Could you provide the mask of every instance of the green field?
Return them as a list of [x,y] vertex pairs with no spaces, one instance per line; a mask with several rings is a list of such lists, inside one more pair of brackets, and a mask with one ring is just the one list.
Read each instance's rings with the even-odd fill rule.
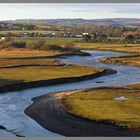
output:
[[115,40],[122,40],[126,38],[124,37],[108,37],[108,39]]
[[73,42],[80,41],[83,39],[81,38],[72,38],[64,37],[66,38],[52,37],[47,37],[43,38],[17,38],[13,40],[18,41],[22,41],[20,42],[25,41],[25,42],[28,41],[42,41],[52,43],[62,43]]
[[58,32],[56,31],[51,31],[37,30],[9,30],[7,31],[0,31],[0,34],[12,33],[16,34],[14,33],[47,33]]
[[[82,40],[82,38],[70,37],[47,37],[43,38],[39,37],[41,38],[37,37],[35,38],[18,38],[14,40],[19,41],[46,41],[52,43],[61,43],[72,42],[76,42],[74,43],[78,42],[81,42]],[[114,40],[116,40],[121,39],[121,40],[125,38],[119,37],[109,37],[109,39]],[[91,44],[91,45],[95,43],[88,43],[86,44]],[[82,43],[85,44],[87,43]]]

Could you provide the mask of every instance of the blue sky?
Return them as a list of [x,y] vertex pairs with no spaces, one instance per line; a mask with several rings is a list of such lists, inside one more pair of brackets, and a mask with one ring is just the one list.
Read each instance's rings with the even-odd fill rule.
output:
[[11,3],[3,4],[1,2],[0,7],[0,20],[4,20],[23,19],[31,19],[29,18],[36,19],[46,19],[65,18],[79,18],[92,19],[111,18],[140,18],[140,3],[113,3],[105,3],[82,3],[84,4],[76,3],[62,3],[64,4],[58,3],[47,3],[41,4],[33,3],[28,4],[24,3],[18,4]]

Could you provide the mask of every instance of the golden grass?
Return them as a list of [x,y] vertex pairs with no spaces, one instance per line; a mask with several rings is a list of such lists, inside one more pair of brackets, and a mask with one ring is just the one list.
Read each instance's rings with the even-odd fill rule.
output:
[[53,66],[57,65],[56,66],[61,64],[65,64],[64,63],[54,59],[44,58],[39,58],[33,59],[35,58],[31,58],[27,59],[7,59],[9,60],[5,59],[0,59],[0,68],[3,67],[14,66],[12,67],[20,65],[18,66],[22,65],[25,66],[29,66],[32,65],[30,66],[36,65],[40,66],[41,65],[50,66],[55,65]]
[[[140,131],[140,98],[137,97],[140,97],[140,84],[138,83],[139,84],[134,84],[129,86],[126,88],[114,88],[94,89],[85,91],[81,91],[75,94],[71,94],[71,95],[65,97],[62,101],[63,106],[66,111],[74,115],[84,118],[96,121],[103,122],[109,122],[122,127],[131,128]],[[123,101],[117,100],[113,100],[114,98],[122,96],[123,96],[127,98],[129,99]]]
[[41,66],[37,67],[31,66],[32,67],[10,68],[6,68],[0,69],[0,79],[4,79],[19,80],[21,81],[22,80],[25,82],[36,81],[41,80],[45,80],[58,78],[65,77],[77,77],[85,75],[93,74],[102,70],[95,68],[83,66],[46,66],[48,67]]
[[[75,66],[77,65],[69,66],[65,66],[63,62],[54,59],[42,58],[32,58],[28,59],[0,59],[0,86],[8,85],[11,84],[16,83],[27,82],[36,81],[53,79],[65,77],[78,77],[91,74],[102,71],[104,69],[84,66]],[[10,66],[13,68],[4,68],[8,66],[8,67]],[[26,57],[26,55],[23,56]],[[20,67],[15,67],[18,66]],[[34,55],[35,57],[35,54]],[[36,66],[33,66],[34,65]]]
[[[84,44],[80,43],[77,43],[76,46],[77,48],[84,49],[98,50],[109,51],[115,51],[119,52],[132,53],[140,54],[140,44],[119,44],[115,43],[117,44],[109,43],[82,43]],[[116,64],[121,64],[133,66],[140,66],[140,56],[134,57],[136,56],[132,57],[128,57],[130,56],[122,58],[118,57],[115,57],[102,59],[102,62]]]
[[[35,50],[19,49],[13,49],[13,48],[9,50],[1,50],[0,53],[0,87],[13,84],[16,83],[28,82],[45,80],[61,78],[66,77],[79,77],[96,73],[104,70],[100,68],[96,68],[85,66],[77,66],[79,65],[66,66],[65,67],[64,62],[56,60],[52,58],[44,58],[50,56],[55,56],[59,54],[62,55],[62,54],[66,54],[65,52],[55,51],[43,51]],[[11,58],[9,59],[4,59],[6,58]]]
[[138,82],[139,83],[135,83],[127,85],[126,87],[131,88],[140,89],[140,83]]
[[93,50],[91,49],[99,50],[114,51],[122,52],[133,53],[140,53],[140,44],[128,44],[120,43],[122,44],[112,43],[76,43],[76,47],[82,49],[89,49]]
[[48,56],[53,56],[61,54],[66,54],[66,52],[54,51],[48,51],[34,50],[20,49],[12,49],[10,50],[0,50],[0,58],[18,58],[25,57],[23,58],[28,57],[42,57],[45,56],[43,57]]

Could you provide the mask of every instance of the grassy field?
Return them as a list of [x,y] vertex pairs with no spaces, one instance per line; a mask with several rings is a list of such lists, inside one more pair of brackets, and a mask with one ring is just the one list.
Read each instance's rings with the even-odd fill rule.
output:
[[[10,68],[1,68],[0,71],[0,80],[1,78],[0,83],[0,87],[6,85],[12,84],[16,82],[17,83],[26,82],[37,81],[44,80],[55,79],[65,77],[78,77],[82,76],[96,73],[100,71],[102,71],[101,70],[90,67],[80,66],[46,66],[30,66],[26,67]],[[9,81],[10,82],[7,82],[3,83],[3,79]]]
[[[82,36],[81,38],[71,37],[49,37],[43,38],[39,37],[41,38],[15,38],[16,41],[46,41],[50,43],[60,43],[75,42],[76,43],[77,42],[81,42],[82,40]],[[120,37],[109,37],[109,39],[114,40],[120,40],[118,39],[122,40],[125,38]],[[86,44],[90,45],[94,44],[92,45],[96,44],[100,44],[99,45],[102,43],[81,43],[83,46],[83,44],[86,45]],[[103,42],[102,44],[104,44]],[[110,44],[109,42],[108,44]],[[124,43],[123,45],[125,45]]]
[[31,58],[27,58],[29,59],[8,59],[10,60],[4,59],[0,59],[0,68],[8,67],[21,66],[19,65],[24,66],[22,65],[27,66],[39,65],[54,66],[59,66],[59,65],[64,63],[62,62],[54,59],[40,58],[35,58],[37,59]]
[[[77,93],[66,96],[63,98],[62,103],[64,108],[68,113],[84,118],[100,122],[108,122],[118,126],[121,127],[133,129],[140,131],[140,104],[139,106],[140,100],[140,84],[133,84],[135,85],[130,85],[125,88],[124,87],[116,88],[93,89],[82,91],[77,92]],[[128,99],[126,100],[114,100],[114,98],[118,97],[123,96]]]
[[79,49],[77,48],[75,48],[75,44],[70,42],[61,44],[59,43],[52,43],[36,41],[37,42],[31,41],[24,42],[20,41],[16,41],[10,40],[12,41],[4,41],[0,42],[0,58],[4,58],[15,57],[17,58],[22,57],[40,57],[61,55],[74,54],[79,54],[83,55],[87,54],[83,52]]
[[66,37],[62,38],[56,37],[52,38],[54,37],[47,37],[43,38],[16,38],[13,40],[18,41],[25,41],[23,42],[32,41],[40,41],[52,43],[62,43],[73,42],[80,41],[83,39],[81,38],[72,38]]
[[0,58],[25,58],[32,57],[30,58],[35,57],[43,57],[54,56],[58,55],[67,54],[67,52],[55,51],[53,51],[49,50],[51,51],[36,50],[21,49],[9,49],[11,50],[7,49],[3,49],[5,50],[0,50]]
[[79,42],[83,39],[81,38],[57,38],[59,37],[53,38],[48,37],[46,38],[19,38],[15,39],[15,41],[24,42],[31,41],[35,42],[33,41],[39,41],[51,43],[56,43],[62,45],[66,43],[73,42],[74,42],[76,46],[74,47],[81,49],[97,50],[112,51],[122,52],[131,53],[135,53],[140,54],[140,44],[134,44],[118,43],[112,43],[108,42],[98,43],[78,43],[79,40]]
[[34,43],[34,41],[38,42],[39,41],[51,43],[56,43],[62,45],[66,43],[73,42],[75,43],[76,47],[76,48],[83,49],[96,50],[113,51],[121,52],[132,53],[138,53],[136,54],[140,53],[140,44],[133,44],[117,43],[104,42],[102,43],[77,43],[79,40],[79,42],[83,39],[81,38],[57,38],[59,37],[53,38],[48,37],[46,38],[19,38],[15,39],[15,41],[24,42],[33,41]]
[[6,31],[0,31],[0,34],[12,33],[16,34],[14,33],[26,33],[24,32],[29,33],[48,33],[57,32],[55,31],[51,31],[37,30],[10,30]]
[[124,37],[108,37],[108,39],[115,40],[122,40],[126,38]]
[[114,43],[116,44],[112,43],[77,43],[76,46],[77,48],[84,49],[97,50],[108,51],[112,51],[128,53],[130,54],[128,56],[120,57],[115,57],[102,59],[102,62],[107,63],[118,64],[122,64],[132,66],[138,66],[139,68],[140,64],[140,44],[120,44]]

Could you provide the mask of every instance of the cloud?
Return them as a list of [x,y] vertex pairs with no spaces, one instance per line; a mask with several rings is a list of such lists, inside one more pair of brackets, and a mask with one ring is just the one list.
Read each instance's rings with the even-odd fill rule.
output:
[[[108,18],[124,17],[128,18],[132,17],[136,18],[140,18],[140,3],[44,3],[46,4],[40,3],[28,3],[30,4],[24,3],[18,3],[14,4],[14,3],[5,4],[1,3],[0,6],[0,20],[13,19],[20,19],[25,18],[23,19],[30,18],[38,18],[38,19],[42,18],[46,19],[44,18]],[[5,11],[7,12],[2,12]]]

